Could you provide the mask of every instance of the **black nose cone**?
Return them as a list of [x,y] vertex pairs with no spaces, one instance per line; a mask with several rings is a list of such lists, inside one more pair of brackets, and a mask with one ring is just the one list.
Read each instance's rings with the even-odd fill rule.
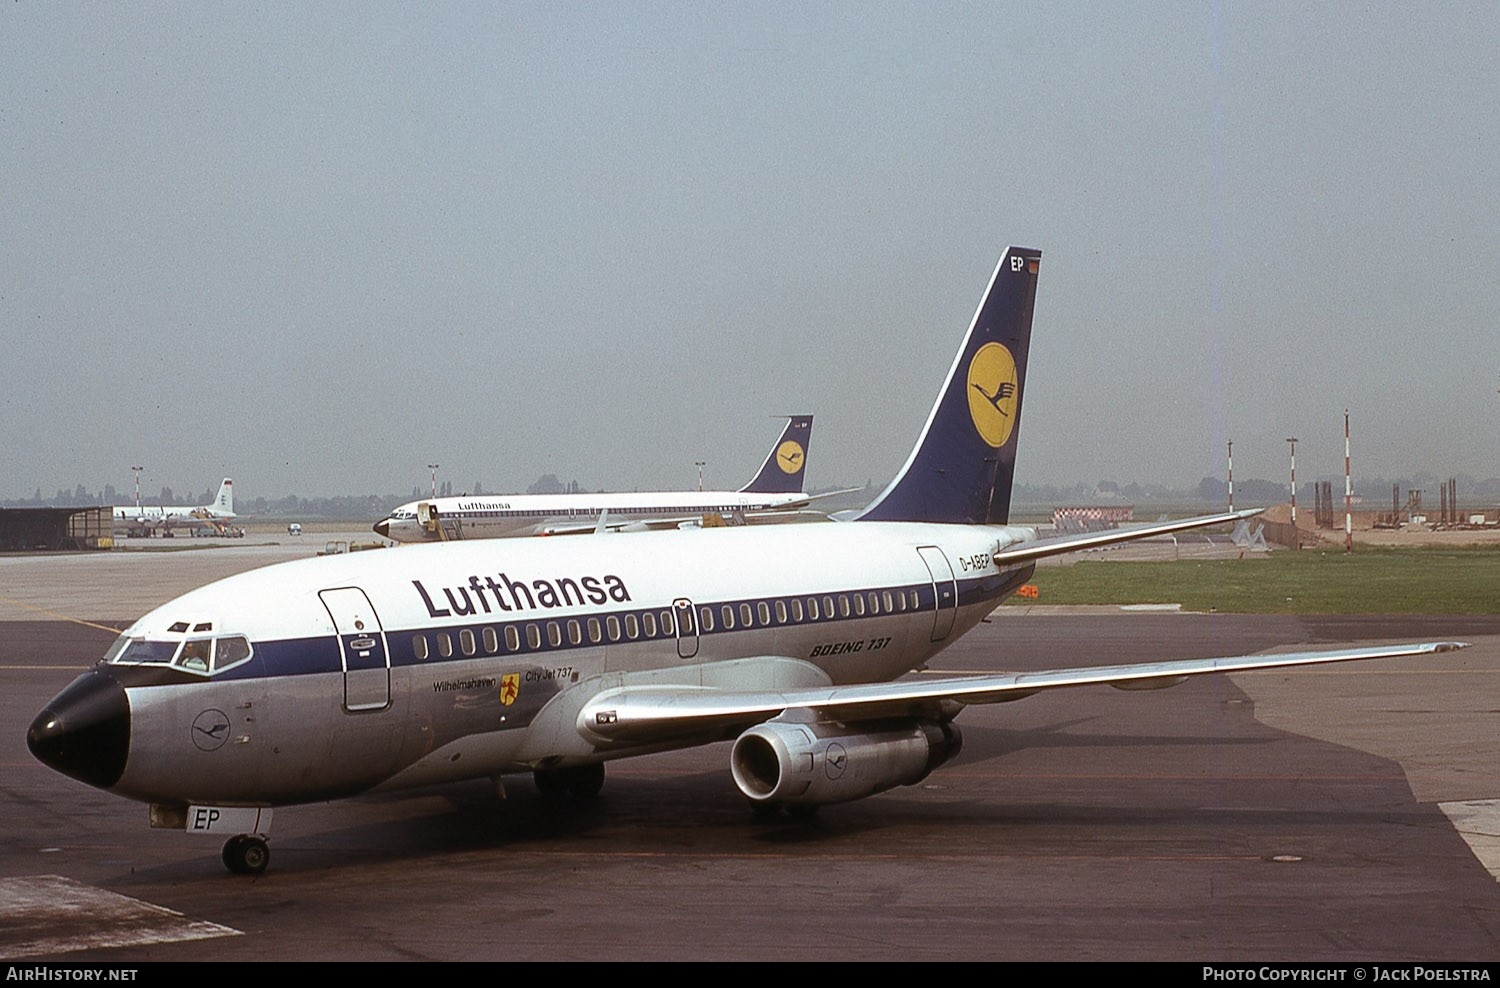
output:
[[120,780],[127,759],[130,727],[128,702],[124,689],[109,673],[95,670],[81,676],[54,698],[33,721],[27,733],[27,744],[33,755],[54,770],[99,788],[110,789]]

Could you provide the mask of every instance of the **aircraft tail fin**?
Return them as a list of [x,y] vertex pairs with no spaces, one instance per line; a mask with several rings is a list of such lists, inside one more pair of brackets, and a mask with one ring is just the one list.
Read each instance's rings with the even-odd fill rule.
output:
[[223,516],[231,516],[235,514],[233,506],[233,480],[225,477],[210,508],[215,514]]
[[1002,256],[914,449],[893,481],[855,520],[914,521],[1002,525],[1008,521],[1040,254],[1038,250],[1011,246]]
[[807,455],[810,444],[813,415],[794,415],[789,417],[787,424],[780,437],[772,448],[759,471],[751,482],[739,490],[743,493],[794,493],[803,491]]

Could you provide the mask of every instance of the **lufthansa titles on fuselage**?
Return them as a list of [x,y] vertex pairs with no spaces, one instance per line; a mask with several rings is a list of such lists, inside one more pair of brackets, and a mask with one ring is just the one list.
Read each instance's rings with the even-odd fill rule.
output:
[[432,619],[481,613],[507,612],[604,604],[608,602],[628,603],[632,598],[622,578],[616,575],[561,577],[552,579],[516,580],[502,572],[492,576],[469,575],[467,583],[431,591],[420,579],[411,581]]

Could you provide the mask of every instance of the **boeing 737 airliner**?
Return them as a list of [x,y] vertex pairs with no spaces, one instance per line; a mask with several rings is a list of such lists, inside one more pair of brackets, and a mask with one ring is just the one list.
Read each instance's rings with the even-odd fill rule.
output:
[[818,520],[827,520],[825,516],[799,511],[819,496],[802,493],[813,416],[792,416],[754,479],[739,491],[653,492],[445,497],[403,504],[373,527],[378,534],[402,542],[431,541],[535,535],[578,534],[597,531],[639,531],[685,527],[725,519],[734,524]]
[[895,479],[857,519],[846,524],[712,528],[557,539],[458,542],[283,563],[208,584],[150,612],[125,631],[100,662],[52,699],[29,727],[28,747],[44,764],[102,790],[149,803],[151,825],[228,838],[221,855],[232,872],[258,873],[267,867],[272,808],[382,790],[530,772],[541,790],[596,795],[610,759],[733,739],[728,768],[742,793],[760,807],[816,808],[919,782],[961,749],[956,717],[966,704],[1010,701],[1055,688],[1107,684],[1123,689],[1162,688],[1199,674],[1433,653],[1460,646],[1446,642],[1281,655],[1196,659],[964,677],[909,677],[1029,579],[1039,557],[1240,518],[1253,512],[1209,516],[1126,531],[1046,538],[1008,519],[1040,253],[1013,247],[1002,256],[913,451]]

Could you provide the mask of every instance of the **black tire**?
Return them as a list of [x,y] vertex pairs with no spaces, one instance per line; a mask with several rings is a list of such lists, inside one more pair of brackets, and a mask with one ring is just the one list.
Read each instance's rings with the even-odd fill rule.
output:
[[221,859],[225,867],[232,872],[237,873],[238,850],[239,846],[245,839],[245,835],[237,835],[226,841],[221,853]]
[[567,772],[567,791],[576,798],[587,799],[596,798],[602,790],[605,779],[605,765],[601,762],[577,767]]
[[766,801],[752,801],[750,805],[752,816],[755,822],[763,824],[777,823],[782,820],[784,807],[782,803]]
[[269,863],[269,847],[264,839],[255,835],[239,835],[226,842],[222,854],[225,865],[233,874],[248,875],[259,875],[265,872]]
[[560,797],[568,792],[568,781],[565,771],[553,769],[538,769],[533,772],[534,782],[539,793],[546,797]]

